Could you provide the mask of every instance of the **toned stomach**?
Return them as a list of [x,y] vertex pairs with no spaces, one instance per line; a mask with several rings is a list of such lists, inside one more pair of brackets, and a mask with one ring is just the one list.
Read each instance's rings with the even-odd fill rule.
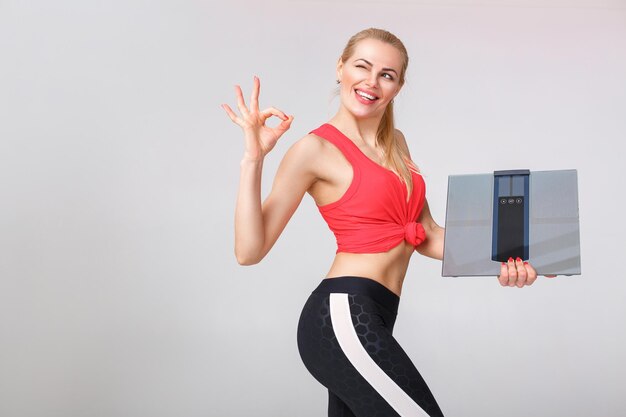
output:
[[401,295],[402,286],[409,262],[410,258],[414,251],[414,247],[405,241],[387,252],[380,253],[366,254],[347,253],[343,252],[337,253],[330,269],[325,278],[330,278],[344,276],[355,276],[369,278],[374,280],[380,283],[399,296]]

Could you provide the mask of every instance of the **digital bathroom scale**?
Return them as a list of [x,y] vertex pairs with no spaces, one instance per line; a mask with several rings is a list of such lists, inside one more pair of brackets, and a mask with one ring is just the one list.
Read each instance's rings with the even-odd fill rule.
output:
[[509,170],[489,174],[449,175],[445,228],[444,254],[442,266],[442,277],[478,276],[496,276],[500,274],[501,263],[511,257],[519,257],[530,262],[539,275],[581,275],[577,170],[536,171],[522,170]]

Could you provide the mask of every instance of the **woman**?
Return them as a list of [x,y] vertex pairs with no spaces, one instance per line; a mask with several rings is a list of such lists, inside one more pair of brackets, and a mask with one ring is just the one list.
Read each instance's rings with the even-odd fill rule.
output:
[[[235,218],[235,254],[240,265],[257,264],[270,250],[307,191],[312,196],[337,239],[338,249],[330,270],[304,306],[298,327],[298,347],[306,367],[329,391],[329,416],[443,416],[441,410],[420,374],[392,335],[402,285],[411,256],[415,250],[423,255],[438,259],[443,257],[444,229],[434,222],[426,202],[423,178],[411,160],[404,135],[393,127],[393,101],[404,84],[408,55],[402,42],[391,33],[378,29],[367,29],[356,34],[348,42],[337,64],[340,104],[338,112],[331,120],[292,145],[281,161],[269,197],[261,204],[260,189],[263,160],[293,121],[293,117],[273,107],[260,111],[258,105],[260,82],[256,76],[249,107],[245,103],[240,87],[236,86],[237,104],[241,115],[237,115],[227,104],[223,106],[229,117],[244,130],[245,144]],[[500,285],[521,287],[533,284],[537,276],[532,266],[517,258],[501,265]],[[283,121],[275,128],[266,126],[265,121],[274,115]]]

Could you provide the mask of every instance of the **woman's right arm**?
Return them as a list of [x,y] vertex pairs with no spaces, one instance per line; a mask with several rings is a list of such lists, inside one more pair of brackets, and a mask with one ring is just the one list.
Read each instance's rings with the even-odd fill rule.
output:
[[[257,264],[269,252],[298,206],[308,188],[312,185],[316,178],[313,172],[312,157],[315,153],[316,141],[308,136],[297,142],[288,150],[280,164],[270,193],[265,201],[261,204],[261,179],[264,158],[275,145],[280,136],[289,128],[293,117],[273,108],[258,111],[258,99],[260,87],[259,79],[255,77],[249,110],[245,104],[241,89],[236,87],[238,107],[242,116],[237,116],[228,105],[222,105],[232,121],[243,128],[245,140],[245,153],[240,165],[240,180],[235,213],[235,254],[238,262],[243,265]],[[265,125],[265,121],[272,116],[279,117],[283,121],[273,129]]]

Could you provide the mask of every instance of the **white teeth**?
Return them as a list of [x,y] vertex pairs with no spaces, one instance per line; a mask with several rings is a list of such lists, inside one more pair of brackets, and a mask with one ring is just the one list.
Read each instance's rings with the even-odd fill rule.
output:
[[363,97],[369,100],[375,100],[376,98],[376,97],[363,92],[359,90],[355,91],[362,97]]

